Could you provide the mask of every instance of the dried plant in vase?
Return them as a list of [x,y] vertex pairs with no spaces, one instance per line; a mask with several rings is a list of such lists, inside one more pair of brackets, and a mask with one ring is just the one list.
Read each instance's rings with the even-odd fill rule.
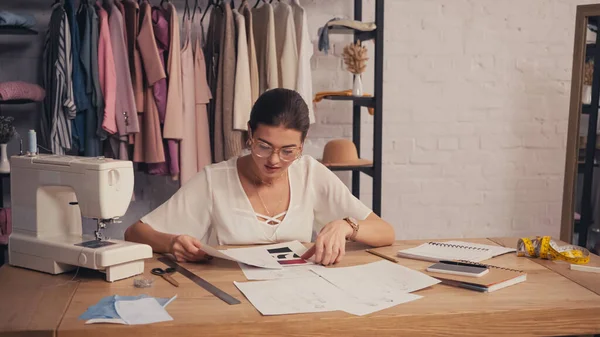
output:
[[583,83],[586,85],[592,85],[593,79],[594,63],[594,59],[587,61],[584,66]]
[[368,50],[362,45],[360,39],[355,43],[351,43],[343,48],[343,56],[344,62],[348,71],[355,75],[354,77],[353,92],[353,96],[362,96],[362,82],[361,78],[362,74],[366,70],[368,58]]
[[10,164],[8,159],[7,150],[7,143],[11,141],[16,134],[16,130],[12,123],[15,118],[4,116],[0,116],[0,173],[10,173]]

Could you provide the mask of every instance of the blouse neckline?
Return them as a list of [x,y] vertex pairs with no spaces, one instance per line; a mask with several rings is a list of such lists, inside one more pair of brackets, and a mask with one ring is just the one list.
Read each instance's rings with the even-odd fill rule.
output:
[[272,217],[276,219],[284,214],[284,218],[277,223],[278,224],[270,225],[265,221],[261,221],[256,217],[267,218],[271,218],[255,211],[243,187],[241,180],[237,162],[242,157],[237,157],[233,160],[234,172],[236,178],[238,189],[238,191],[242,194],[245,201],[248,212],[254,215],[254,220],[258,223],[269,227],[270,228],[277,228],[285,223],[289,217],[290,210],[292,209],[294,199],[293,194],[292,174],[290,169],[292,168],[293,164],[287,168],[288,172],[288,176],[289,196],[290,200],[287,209],[283,212],[279,213]]

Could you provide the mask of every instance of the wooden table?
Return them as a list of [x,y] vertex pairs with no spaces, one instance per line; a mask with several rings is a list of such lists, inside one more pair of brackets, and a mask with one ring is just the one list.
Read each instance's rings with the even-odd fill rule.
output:
[[[494,258],[486,263],[524,270],[528,273],[526,282],[486,294],[440,284],[415,292],[424,298],[362,317],[341,312],[272,316],[262,316],[234,286],[233,281],[245,281],[245,277],[237,265],[229,261],[215,259],[209,265],[187,264],[186,267],[240,300],[242,304],[230,306],[179,274],[172,275],[181,285],[177,289],[158,277],[152,288],[134,288],[132,278],[109,284],[93,272],[79,272],[74,282],[68,282],[74,275],[53,276],[6,266],[0,268],[0,294],[2,301],[0,309],[0,336],[25,332],[29,336],[167,336],[184,336],[200,334],[204,336],[258,335],[267,336],[341,335],[390,336],[406,335],[455,336],[498,334],[527,335],[572,335],[600,333],[600,297],[596,287],[600,282],[600,274],[577,272],[566,273],[549,266],[552,262],[526,258],[510,254]],[[137,326],[98,324],[85,325],[78,317],[90,306],[96,304],[101,298],[117,294],[125,296],[145,294],[157,297],[179,296],[166,309],[175,320],[168,322]],[[379,257],[364,252],[365,246],[352,245],[347,248],[347,255],[339,267],[379,261]],[[419,245],[425,241],[398,241],[393,246],[376,249],[382,253],[393,256],[397,250]],[[496,238],[492,239],[463,239],[459,240],[491,244],[516,244],[517,238]],[[399,264],[422,271],[432,263],[399,258]],[[154,258],[147,261],[146,270],[163,265]],[[600,262],[595,255],[593,263]]]

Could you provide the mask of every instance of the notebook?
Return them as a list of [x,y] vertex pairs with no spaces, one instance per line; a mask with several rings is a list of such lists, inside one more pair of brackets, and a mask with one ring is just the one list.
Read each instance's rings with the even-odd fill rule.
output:
[[458,241],[447,241],[445,242],[428,242],[416,247],[411,248],[398,251],[397,254],[400,257],[436,262],[443,260],[463,260],[475,262],[479,262],[501,255],[511,252],[516,252],[516,249],[490,245],[480,244]]
[[474,263],[467,261],[459,261],[479,266],[486,266],[490,272],[480,277],[473,277],[440,273],[425,271],[426,274],[439,280],[444,284],[482,292],[491,292],[526,281],[527,274],[523,271],[486,264]]

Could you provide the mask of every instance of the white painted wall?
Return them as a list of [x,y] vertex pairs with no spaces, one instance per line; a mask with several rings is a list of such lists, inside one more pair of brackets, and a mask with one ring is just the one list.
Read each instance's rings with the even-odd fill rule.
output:
[[[385,17],[385,54],[383,156],[383,217],[396,227],[398,239],[529,235],[534,234],[558,235],[559,230],[576,4],[594,1],[561,0],[386,0]],[[330,55],[319,53],[316,46],[318,28],[333,16],[352,17],[353,0],[300,0],[309,13],[310,32],[315,43],[315,55],[312,61],[314,91],[351,89],[351,77],[343,68],[341,49],[351,40],[347,37],[331,36],[332,48]],[[0,80],[36,80],[43,34],[35,38],[0,38]],[[317,124],[310,130],[306,153],[319,157],[326,142],[332,138],[351,137],[351,106],[347,103],[323,101],[317,105]],[[168,198],[177,188],[164,178],[137,174],[136,179],[136,198],[122,224],[109,229],[109,236],[120,237],[127,226]],[[49,17],[48,0],[3,0],[0,9],[21,10],[34,8],[43,31]],[[22,134],[37,118],[35,106],[3,108],[3,113],[17,116]],[[362,153],[369,158],[372,142],[372,118],[364,111]],[[363,176],[362,199],[370,206],[370,177]],[[366,92],[372,92],[373,66],[371,62],[363,80]],[[374,0],[367,0],[364,5],[364,18],[373,20]],[[370,41],[366,45],[372,54],[374,47]],[[19,148],[12,143],[11,150],[14,154]],[[340,174],[348,182],[349,174]],[[180,9],[184,1],[176,0]]]

